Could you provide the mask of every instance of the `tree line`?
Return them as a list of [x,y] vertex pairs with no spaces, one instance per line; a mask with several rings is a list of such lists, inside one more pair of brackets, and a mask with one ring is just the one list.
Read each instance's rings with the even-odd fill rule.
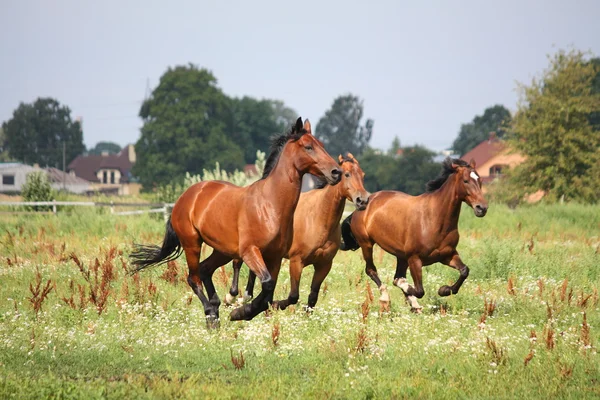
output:
[[[550,57],[548,69],[530,83],[519,85],[520,99],[516,112],[512,113],[502,104],[490,106],[468,123],[462,124],[451,147],[455,154],[463,155],[486,139],[491,132],[526,157],[526,161],[508,173],[504,179],[490,187],[499,200],[523,196],[537,190],[546,191],[548,198],[597,202],[600,198],[600,59],[576,50],[561,51]],[[140,107],[139,115],[143,122],[139,139],[136,144],[137,161],[132,172],[147,190],[176,182],[183,183],[186,172],[195,175],[214,168],[216,161],[223,170],[234,171],[254,162],[257,149],[267,153],[271,136],[285,131],[298,116],[297,112],[280,100],[227,96],[218,85],[216,77],[208,70],[191,64],[167,69],[157,86]],[[420,145],[402,147],[397,136],[386,151],[372,148],[369,143],[374,131],[374,121],[364,117],[363,100],[352,94],[338,96],[316,125],[315,133],[332,155],[350,152],[357,157],[366,174],[365,185],[371,191],[386,189],[418,194],[424,192],[424,183],[438,174],[439,162],[434,162],[435,152]],[[0,160],[12,160],[60,167],[62,162],[62,147],[65,143],[67,163],[85,150],[80,122],[71,119],[69,108],[50,98],[41,98],[30,104],[20,104],[10,120],[3,123],[0,132]],[[108,142],[101,142],[86,151],[90,154],[113,153],[120,151],[120,145]]]

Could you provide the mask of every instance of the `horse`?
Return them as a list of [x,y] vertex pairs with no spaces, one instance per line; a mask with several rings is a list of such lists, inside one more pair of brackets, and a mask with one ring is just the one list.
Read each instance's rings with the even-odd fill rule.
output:
[[[262,286],[261,293],[250,303],[232,310],[230,320],[249,320],[268,308],[272,300],[283,256],[288,252],[292,242],[293,215],[300,196],[302,175],[308,173],[324,178],[331,186],[341,181],[341,171],[337,163],[326,151],[321,142],[312,135],[310,122],[299,117],[289,133],[281,135],[273,140],[262,178],[247,187],[239,187],[223,181],[203,181],[189,187],[178,199],[167,224],[162,246],[137,245],[131,255],[136,272],[148,267],[173,260],[184,252],[189,270],[188,284],[202,303],[209,327],[218,325],[220,301],[211,278],[216,269],[234,259],[242,259],[260,279]],[[210,256],[199,263],[201,246],[205,243],[214,249]]]
[[[308,300],[308,306],[313,309],[317,302],[321,285],[331,269],[333,260],[338,251],[340,244],[340,221],[344,211],[346,200],[352,201],[358,210],[364,209],[367,205],[369,194],[363,186],[364,173],[359,164],[352,154],[348,153],[345,157],[339,154],[339,164],[342,171],[342,181],[335,186],[319,184],[319,188],[301,194],[294,216],[293,240],[289,251],[284,257],[290,260],[289,268],[290,274],[291,288],[287,299],[273,302],[273,307],[284,310],[291,304],[296,304],[299,299],[299,285],[303,268],[313,264],[315,269],[311,285],[311,290]],[[226,303],[231,305],[238,294],[238,282],[240,269],[242,264],[242,260],[234,260],[233,264],[234,272],[232,286],[226,296]],[[248,301],[252,296],[256,276],[250,272],[244,298]]]
[[[381,294],[380,300],[384,306],[389,306],[389,296],[386,285],[382,284],[373,261],[373,245],[377,244],[386,252],[396,257],[397,265],[393,283],[402,290],[413,312],[419,313],[423,310],[416,299],[425,296],[422,281],[422,267],[439,262],[457,270],[460,274],[458,280],[451,286],[445,285],[439,288],[438,295],[443,296],[457,293],[469,274],[469,268],[462,261],[456,249],[459,241],[458,222],[463,201],[470,206],[477,217],[485,217],[489,206],[483,195],[480,180],[474,159],[468,163],[459,159],[448,158],[442,163],[442,171],[439,177],[427,183],[426,192],[416,197],[397,191],[382,191],[372,194],[365,210],[355,211],[343,221],[341,230],[343,241],[342,250],[357,250],[360,246],[366,265],[365,272],[377,285]],[[405,273],[409,267],[414,286],[408,284]]]

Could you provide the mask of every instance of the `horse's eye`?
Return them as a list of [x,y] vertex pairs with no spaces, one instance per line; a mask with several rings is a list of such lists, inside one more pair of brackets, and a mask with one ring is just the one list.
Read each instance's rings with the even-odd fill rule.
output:
[[350,177],[350,173],[346,172],[345,175],[345,177],[349,178]]
[[469,181],[468,179],[466,180],[464,180],[464,182],[465,184],[470,182]]
[[313,146],[311,145],[307,145],[303,147],[305,148],[305,149],[309,151],[313,150]]

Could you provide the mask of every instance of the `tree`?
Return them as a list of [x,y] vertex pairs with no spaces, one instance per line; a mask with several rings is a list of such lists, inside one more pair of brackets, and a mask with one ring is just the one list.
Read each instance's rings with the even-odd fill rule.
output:
[[233,131],[234,121],[231,111],[231,102],[217,85],[217,80],[211,72],[190,64],[168,69],[162,76],[151,97],[142,104],[139,115],[143,120],[140,138],[136,144],[137,161],[132,172],[147,189],[154,184],[165,184],[174,179],[182,179],[186,171],[197,175],[204,168],[211,168],[217,159],[224,169],[231,170],[243,167],[244,163],[243,151],[229,133]]
[[246,163],[252,163],[255,158],[257,150],[268,151],[270,144],[270,139],[273,135],[281,133],[288,129],[295,120],[294,115],[297,119],[296,112],[288,108],[281,101],[265,100],[257,100],[251,97],[245,96],[245,97],[232,99],[232,108],[234,120],[234,129],[231,136],[234,142],[244,150],[244,159]]
[[594,82],[599,72],[598,64],[585,61],[586,54],[575,50],[561,51],[549,58],[550,66],[539,79],[533,79],[530,86],[520,85],[521,100],[511,128],[511,144],[526,157],[526,161],[515,168],[510,178],[512,183],[530,193],[539,190],[546,191],[551,198],[560,198],[590,202],[597,202],[600,198],[600,131],[594,130],[589,117],[600,112],[600,94],[594,91]]
[[0,125],[0,162],[10,161],[10,157],[7,148],[7,141],[6,136],[2,127]]
[[481,116],[477,115],[472,122],[466,124],[462,124],[459,133],[452,146],[455,153],[463,155],[488,138],[491,132],[495,132],[497,137],[501,138],[506,133],[506,127],[510,124],[511,118],[510,112],[502,105],[495,105],[487,108]]
[[401,143],[399,138],[397,137],[399,136],[395,136],[389,149],[388,150],[388,155],[393,156],[397,156],[398,150],[402,149],[401,148]]
[[109,142],[101,141],[96,144],[93,148],[87,152],[91,155],[100,155],[104,152],[111,154],[118,154],[122,149],[119,144],[113,142]]
[[61,106],[57,100],[50,98],[39,98],[32,104],[21,103],[13,113],[13,117],[2,126],[6,136],[6,148],[12,158],[30,164],[37,163],[43,166],[63,167],[63,143],[65,147],[66,162],[69,162],[84,151],[83,136],[80,123],[71,119],[71,110],[66,106]]
[[328,152],[334,156],[350,152],[357,156],[363,153],[366,148],[371,137],[374,122],[370,119],[367,119],[364,126],[360,126],[363,115],[363,102],[356,96],[349,94],[335,99],[332,106],[318,122],[316,129],[316,137],[323,142]]

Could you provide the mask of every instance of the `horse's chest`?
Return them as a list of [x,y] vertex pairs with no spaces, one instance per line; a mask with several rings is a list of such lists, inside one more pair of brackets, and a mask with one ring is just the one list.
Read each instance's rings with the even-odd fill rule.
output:
[[453,232],[445,236],[432,243],[428,246],[428,250],[422,254],[424,260],[428,264],[438,262],[446,259],[453,255],[456,249],[458,242],[459,237],[457,232]]

